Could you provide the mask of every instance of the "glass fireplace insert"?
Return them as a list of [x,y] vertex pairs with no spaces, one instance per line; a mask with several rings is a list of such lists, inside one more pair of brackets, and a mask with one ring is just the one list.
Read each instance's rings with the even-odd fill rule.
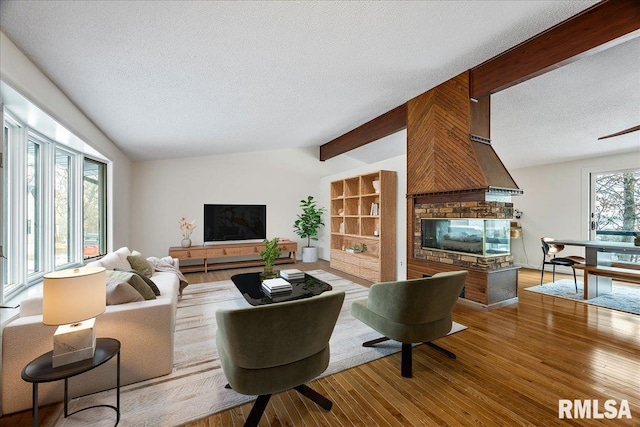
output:
[[425,249],[435,249],[470,254],[477,256],[486,257],[506,255],[510,255],[510,221],[506,219],[421,219],[421,246]]

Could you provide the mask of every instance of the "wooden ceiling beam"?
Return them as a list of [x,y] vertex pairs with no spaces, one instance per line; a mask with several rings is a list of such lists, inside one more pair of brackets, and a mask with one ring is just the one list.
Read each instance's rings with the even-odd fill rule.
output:
[[324,161],[399,131],[406,128],[407,118],[407,104],[405,103],[381,115],[337,138],[320,146],[320,160]]
[[640,2],[636,0],[605,0],[506,51],[471,69],[470,97],[476,99],[497,92],[544,73],[611,47],[640,35]]

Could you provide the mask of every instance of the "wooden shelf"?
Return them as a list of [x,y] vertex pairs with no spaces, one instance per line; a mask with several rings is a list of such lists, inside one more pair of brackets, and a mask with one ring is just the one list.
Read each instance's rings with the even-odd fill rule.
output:
[[[331,267],[374,282],[396,280],[396,188],[397,184],[396,171],[378,171],[332,182],[331,189],[330,225],[331,229]],[[363,253],[349,253],[343,250],[346,247],[351,247],[354,243],[367,245],[367,251]],[[378,206],[377,214],[372,214],[372,203]],[[373,181],[379,181],[379,192],[375,191]],[[373,235],[376,230],[379,236]]]

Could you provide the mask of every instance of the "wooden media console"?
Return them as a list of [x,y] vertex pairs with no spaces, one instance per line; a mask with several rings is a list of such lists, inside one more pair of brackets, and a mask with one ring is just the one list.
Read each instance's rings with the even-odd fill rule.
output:
[[[224,269],[233,268],[264,265],[264,261],[260,258],[259,254],[265,247],[264,243],[260,242],[255,242],[251,243],[224,243],[207,246],[192,246],[187,248],[179,247],[169,247],[168,255],[181,261],[180,272],[205,272]],[[294,263],[296,262],[297,243],[292,241],[284,240],[278,243],[278,246],[286,256],[276,259],[275,264]],[[182,265],[182,261],[201,261],[201,263]],[[245,258],[250,256],[250,259],[229,259],[232,258]]]

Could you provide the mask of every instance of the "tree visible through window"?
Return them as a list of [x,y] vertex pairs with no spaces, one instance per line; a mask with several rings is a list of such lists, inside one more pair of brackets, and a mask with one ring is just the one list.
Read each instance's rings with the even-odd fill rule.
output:
[[595,232],[596,240],[623,242],[633,242],[633,233],[639,231],[640,227],[640,170],[600,174],[596,175],[595,180],[594,192],[595,202],[593,224],[592,228]]

